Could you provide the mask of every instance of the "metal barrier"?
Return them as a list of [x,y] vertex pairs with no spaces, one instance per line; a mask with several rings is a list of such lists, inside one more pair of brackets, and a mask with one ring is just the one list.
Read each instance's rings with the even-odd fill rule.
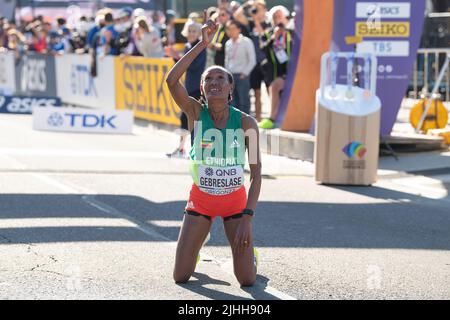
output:
[[[412,82],[408,89],[408,96],[417,99],[423,94],[429,94],[439,75],[440,70],[445,61],[447,54],[450,53],[450,49],[444,49],[440,48],[434,49],[433,48],[427,49],[421,49],[418,50],[416,62],[415,61]],[[441,100],[450,101],[450,68],[447,68],[446,73],[439,87],[438,93],[441,93]]]

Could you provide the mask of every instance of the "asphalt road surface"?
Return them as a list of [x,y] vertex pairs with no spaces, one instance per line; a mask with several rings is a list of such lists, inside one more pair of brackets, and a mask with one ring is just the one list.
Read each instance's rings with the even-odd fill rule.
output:
[[219,218],[213,225],[210,240],[201,251],[201,260],[191,281],[183,285],[173,284],[172,275],[176,242],[191,181],[186,159],[166,159],[165,153],[174,150],[178,138],[170,132],[155,130],[141,123],[135,126],[134,135],[122,136],[41,132],[31,130],[31,116],[0,115],[0,299],[450,299],[450,175],[447,171],[433,176],[393,175],[384,177],[373,187],[334,187],[315,184],[311,163],[272,156],[263,156],[263,185],[254,223],[254,241],[261,255],[257,284],[251,288],[240,288],[233,275],[231,264],[231,252]]

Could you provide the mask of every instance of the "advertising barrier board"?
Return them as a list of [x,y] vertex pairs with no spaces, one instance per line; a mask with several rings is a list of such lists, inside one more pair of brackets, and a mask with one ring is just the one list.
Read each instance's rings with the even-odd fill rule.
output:
[[59,96],[63,102],[68,104],[99,109],[115,109],[115,94],[114,71],[114,57],[108,56],[97,60],[97,77],[91,77],[91,65],[92,57],[87,54],[80,55],[76,54],[67,54],[56,57],[56,67],[57,91]]
[[176,125],[180,124],[179,118],[180,110],[171,96],[165,81],[168,73],[173,64],[173,60],[166,58],[160,59],[154,58],[132,57],[128,57],[115,60],[116,98],[116,108],[120,110],[133,110],[136,117],[147,120]]
[[15,69],[14,70],[15,61],[13,52],[5,52],[0,54],[0,94],[8,95],[12,95],[16,92]]
[[129,134],[132,134],[133,120],[133,115],[131,111],[125,110],[92,110],[81,108],[68,108],[62,107],[60,108],[35,108],[33,114],[33,129],[38,130],[59,131],[63,131],[87,133]]
[[15,96],[6,96],[0,95],[0,113],[21,114],[32,114],[34,108],[39,107],[61,107],[61,101],[59,98],[51,97],[37,97]]
[[28,53],[20,57],[15,69],[16,93],[20,95],[32,96],[57,97],[55,61],[55,57],[51,55],[45,55],[34,53]]

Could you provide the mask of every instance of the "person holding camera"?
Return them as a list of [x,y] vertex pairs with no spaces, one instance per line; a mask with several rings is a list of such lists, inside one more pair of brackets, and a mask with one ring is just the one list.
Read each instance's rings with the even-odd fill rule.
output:
[[293,30],[288,29],[290,12],[283,6],[275,6],[270,10],[269,15],[272,19],[272,30],[266,33],[262,36],[260,45],[266,54],[266,58],[262,63],[262,67],[264,74],[266,83],[269,83],[269,93],[271,106],[270,117],[259,122],[258,127],[265,129],[273,129],[278,115],[281,94],[283,90],[292,48]]
[[[266,30],[270,29],[271,25],[267,18],[267,9],[265,0],[255,0],[246,2],[234,15],[235,20],[247,29],[248,37],[253,41],[256,55],[256,65],[250,75],[250,87],[253,89],[255,98],[255,118],[259,121],[261,121],[262,104],[261,97],[261,86],[264,79],[264,75],[261,66],[262,61],[266,58],[266,54],[264,50],[260,48],[260,44],[259,40],[261,36],[263,36]],[[270,84],[266,84],[267,88]]]

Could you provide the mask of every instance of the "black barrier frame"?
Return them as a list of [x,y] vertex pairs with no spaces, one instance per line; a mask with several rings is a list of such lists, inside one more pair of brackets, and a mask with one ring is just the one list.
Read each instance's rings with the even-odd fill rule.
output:
[[55,57],[52,55],[48,55],[36,53],[27,53],[18,59],[15,64],[16,86],[16,94],[20,96],[45,97],[57,97],[56,72],[56,68]]

